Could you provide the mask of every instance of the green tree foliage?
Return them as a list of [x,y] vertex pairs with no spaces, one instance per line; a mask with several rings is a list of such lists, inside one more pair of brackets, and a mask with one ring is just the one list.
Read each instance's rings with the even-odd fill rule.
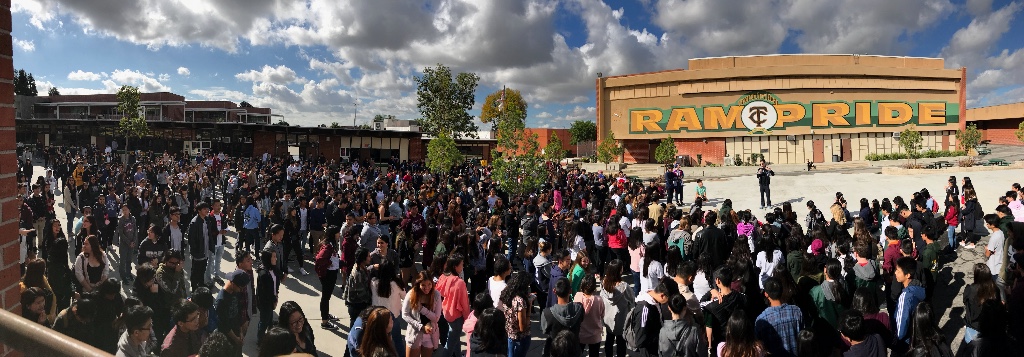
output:
[[22,69],[17,71],[14,86],[15,84],[15,94],[24,96],[29,95],[30,91],[29,87],[28,76],[26,71]]
[[330,128],[341,128],[341,125],[337,122],[333,122],[330,124]]
[[57,87],[51,87],[48,92],[48,96],[57,96],[61,95]]
[[899,143],[900,147],[905,151],[909,159],[914,159],[914,165],[916,165],[916,159],[920,157],[920,151],[922,147],[923,138],[919,131],[916,130],[915,126],[911,126],[900,133]]
[[239,107],[244,108],[253,108],[253,105],[246,101],[243,101],[239,103]]
[[670,136],[662,139],[659,145],[655,151],[655,158],[657,162],[664,164],[673,163],[677,155],[677,149],[673,140]]
[[427,159],[426,163],[428,168],[433,172],[439,174],[446,174],[454,167],[463,161],[463,156],[458,149],[454,140],[446,134],[442,133],[441,135],[434,138],[428,143],[427,150]]
[[1018,128],[1015,132],[1015,134],[1019,141],[1024,142],[1024,122],[1021,122],[1018,127]]
[[414,77],[417,84],[417,90],[418,108],[423,117],[421,123],[421,131],[436,138],[444,134],[453,139],[459,139],[465,137],[476,138],[477,127],[468,111],[475,105],[475,91],[480,77],[473,73],[460,73],[453,77],[450,67],[439,64],[435,67],[424,69],[423,76]]
[[25,95],[32,96],[37,96],[38,92],[35,79],[31,73],[30,72],[27,76],[27,81],[28,93]]
[[290,124],[284,120],[282,120],[284,119],[280,120],[274,125],[285,126],[290,126]]
[[[528,105],[522,96],[520,91],[514,89],[506,88],[503,90],[498,90],[487,96],[481,109],[481,113],[480,118],[482,123],[491,123],[493,128],[497,128],[497,122],[504,119],[513,119],[525,122],[527,113]],[[513,114],[521,116],[521,118],[508,118]],[[501,100],[503,92],[505,97],[503,105]]]
[[582,142],[594,141],[597,140],[597,130],[596,123],[592,121],[577,120],[572,123],[569,130],[570,134],[570,145],[576,145]]
[[980,143],[983,134],[977,128],[975,124],[968,124],[965,129],[957,131],[956,138],[958,146],[962,151],[969,152]]
[[527,134],[525,127],[525,114],[516,112],[522,108],[509,107],[509,116],[504,120],[498,120],[496,154],[493,161],[494,169],[492,176],[503,190],[514,196],[524,195],[535,191],[541,187],[547,178],[547,171],[545,165],[545,159],[541,153],[537,134]]
[[544,155],[547,160],[555,162],[559,162],[566,157],[565,153],[566,151],[564,148],[561,140],[558,136],[553,133],[551,138],[548,143],[548,144],[544,149]]
[[608,164],[618,159],[619,156],[623,154],[624,149],[618,146],[613,134],[609,133],[607,137],[598,144],[597,153],[598,160],[603,163]]
[[123,114],[118,124],[117,133],[125,137],[125,151],[129,150],[129,143],[132,138],[137,139],[150,134],[150,130],[144,116],[140,114],[140,93],[138,88],[133,86],[124,85],[117,92],[118,103],[118,110]]

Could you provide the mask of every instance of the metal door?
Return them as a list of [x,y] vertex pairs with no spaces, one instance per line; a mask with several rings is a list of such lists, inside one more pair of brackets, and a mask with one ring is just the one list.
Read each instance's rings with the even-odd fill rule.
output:
[[816,137],[812,139],[813,162],[818,163],[824,162],[824,142],[822,138]]
[[842,156],[841,161],[852,161],[852,139],[848,138],[842,138],[841,141],[841,148]]

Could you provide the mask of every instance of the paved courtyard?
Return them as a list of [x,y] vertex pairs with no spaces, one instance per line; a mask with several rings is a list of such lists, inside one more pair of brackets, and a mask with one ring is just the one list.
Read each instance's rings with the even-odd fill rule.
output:
[[[857,211],[860,197],[872,199],[901,195],[906,198],[913,192],[924,188],[941,195],[950,172],[938,172],[913,176],[898,176],[875,173],[817,173],[805,175],[779,175],[772,179],[772,203],[778,205],[790,201],[797,212],[805,212],[806,201],[813,200],[821,206],[832,202],[836,191],[842,191],[850,203],[852,211]],[[970,275],[972,264],[984,260],[984,245],[987,239],[983,239],[974,251],[961,249],[955,261],[944,263],[940,275],[940,287],[936,289],[935,306],[941,314],[939,325],[951,341],[955,352],[962,338],[963,326],[962,315],[964,311],[961,295],[964,287],[972,281]],[[320,284],[311,267],[307,266],[312,273],[306,277],[294,273],[283,282],[279,301],[296,301],[304,310],[314,331],[317,346],[321,356],[343,356],[348,327],[332,331],[319,328],[319,312]],[[760,219],[766,211],[755,210],[760,204],[753,166],[749,176],[705,181],[711,205],[717,207],[726,198],[733,200],[733,207],[739,210],[753,208]],[[1012,183],[1024,181],[1024,169],[969,173],[978,192],[979,199],[986,212],[991,212],[997,203],[997,198],[1008,190]],[[539,355],[543,340],[540,330],[539,311],[533,313],[533,341],[530,355]],[[341,325],[348,326],[351,321],[336,289],[336,295],[332,302],[332,313],[340,318]],[[244,355],[256,356],[258,351],[255,339],[256,322],[254,317],[245,342]],[[225,249],[221,272],[234,271],[233,249]],[[695,185],[686,185],[687,202],[691,200]],[[57,217],[65,217],[62,204],[58,203]],[[236,235],[232,231],[228,240],[234,245]],[[37,166],[34,175],[42,175],[45,171]],[[964,173],[956,173],[958,182]],[[117,277],[117,271],[111,271],[111,277]]]

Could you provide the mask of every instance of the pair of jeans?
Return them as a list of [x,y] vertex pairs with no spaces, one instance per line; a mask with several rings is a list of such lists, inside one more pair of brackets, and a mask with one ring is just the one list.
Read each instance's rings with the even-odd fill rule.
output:
[[205,281],[207,266],[209,257],[201,259],[192,258],[192,270],[190,276],[191,289],[194,290],[201,286],[205,286]]
[[213,256],[208,257],[207,262],[208,260],[207,272],[205,280],[207,284],[213,283],[213,280],[219,276],[220,272],[221,258],[223,254],[224,250],[224,245],[219,245],[214,248]]
[[530,336],[526,336],[520,339],[508,338],[508,346],[507,357],[525,357],[530,347],[531,341]]
[[251,250],[260,248],[258,244],[258,236],[257,229],[251,229],[243,228],[241,234],[240,245],[247,248]]
[[957,248],[957,243],[955,233],[955,229],[956,227],[952,225],[947,226],[947,236],[949,244],[949,249],[953,250]]
[[640,279],[641,277],[640,272],[634,272],[636,271],[632,272],[634,285],[633,286],[634,294],[635,296],[639,296],[640,292]]
[[461,349],[461,338],[462,328],[465,321],[463,318],[457,318],[451,321],[447,321],[446,317],[441,318],[447,322],[446,326],[440,330],[442,343],[449,356],[463,356]]
[[771,206],[770,189],[770,185],[759,185],[760,190],[760,195],[761,207],[767,207]]
[[978,331],[970,327],[965,327],[964,340],[964,342],[969,344],[971,342],[977,337],[978,333]]
[[600,353],[600,343],[595,343],[593,344],[580,344],[580,350],[581,352],[585,349],[589,350],[588,351],[587,357],[599,357]]
[[619,357],[625,357],[626,355],[627,347],[623,337],[620,335],[615,335],[611,329],[605,327],[605,356],[610,357],[614,356]]
[[133,251],[127,238],[123,238],[118,246],[119,254],[119,271],[122,281],[132,278],[131,269],[131,264],[133,260]]
[[259,318],[258,325],[257,338],[258,342],[261,341],[264,335],[269,328],[276,325],[274,322],[274,309],[269,307],[265,308],[259,308]]
[[[332,296],[337,283],[339,270],[327,270],[325,276],[319,278],[322,286],[322,295],[320,301],[320,311],[321,319],[327,322],[330,316],[330,309],[329,302]],[[353,316],[349,317],[354,320]]]

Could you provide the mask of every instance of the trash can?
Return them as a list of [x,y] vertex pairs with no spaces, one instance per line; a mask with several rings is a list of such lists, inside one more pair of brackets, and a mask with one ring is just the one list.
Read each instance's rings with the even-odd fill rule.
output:
[[676,157],[676,164],[681,165],[679,166],[689,167],[693,166],[691,161],[691,157],[688,155],[682,155]]
[[840,156],[838,155],[832,155],[832,162],[840,162]]

